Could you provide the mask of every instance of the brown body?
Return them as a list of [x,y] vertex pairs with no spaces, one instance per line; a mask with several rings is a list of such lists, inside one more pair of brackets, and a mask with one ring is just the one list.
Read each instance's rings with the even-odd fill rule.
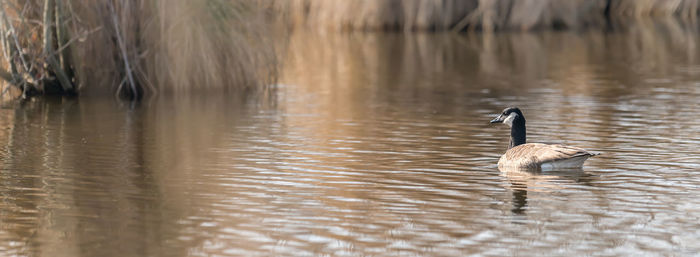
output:
[[499,159],[498,166],[501,168],[514,168],[537,169],[541,169],[545,170],[552,169],[581,168],[585,160],[592,156],[596,155],[581,148],[562,145],[553,145],[537,143],[528,143],[516,146],[507,150],[505,154]]

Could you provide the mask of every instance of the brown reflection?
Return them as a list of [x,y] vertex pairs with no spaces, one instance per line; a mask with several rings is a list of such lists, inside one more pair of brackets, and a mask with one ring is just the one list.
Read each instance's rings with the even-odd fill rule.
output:
[[513,197],[512,200],[513,207],[510,211],[514,214],[519,214],[517,215],[525,214],[525,208],[527,204],[527,189],[526,185],[511,180],[511,188]]
[[[1,117],[3,121],[11,120],[11,124],[2,123],[0,138],[6,145],[0,177],[0,198],[0,223],[4,224],[0,239],[0,251],[7,253],[35,256],[144,256],[157,255],[184,256],[200,239],[194,238],[186,245],[176,244],[180,236],[178,224],[185,224],[195,198],[183,194],[182,184],[173,189],[169,183],[183,179],[197,171],[181,167],[204,166],[213,160],[202,150],[215,146],[221,139],[215,130],[229,130],[231,124],[217,121],[233,121],[230,116],[236,113],[220,110],[245,110],[238,100],[211,97],[198,103],[180,101],[180,105],[164,103],[122,103],[107,99],[87,99],[49,98],[24,102]],[[200,124],[218,124],[205,127]]]
[[[372,100],[418,98],[447,92],[469,94],[477,93],[484,89],[493,91],[486,96],[501,95],[523,95],[531,88],[551,88],[559,90],[565,95],[588,95],[601,98],[607,95],[631,94],[650,86],[645,80],[649,78],[670,77],[678,73],[676,63],[696,64],[698,39],[695,35],[695,27],[669,19],[655,22],[639,21],[614,32],[585,31],[580,33],[570,32],[511,33],[455,35],[451,34],[401,34],[381,33],[317,34],[300,31],[294,34],[288,51],[290,55],[285,66],[282,82],[294,84],[310,92],[323,93],[333,88],[332,94],[317,100],[338,106],[361,99]],[[594,87],[601,81],[618,81],[620,85]]]
[[551,192],[565,189],[572,184],[578,185],[593,186],[593,183],[597,180],[596,176],[586,172],[582,169],[574,169],[547,171],[540,171],[536,170],[501,168],[501,175],[507,178],[510,184],[510,189],[512,192],[512,203],[513,207],[510,211],[514,214],[521,215],[525,213],[528,202],[528,192]]
[[[47,98],[23,103],[14,110],[15,121],[12,125],[3,170],[5,174],[3,194],[9,201],[4,201],[5,209],[13,211],[0,216],[3,224],[23,224],[6,230],[15,236],[4,236],[3,241],[18,246],[16,254],[38,256],[77,256],[108,252],[120,252],[127,255],[147,255],[150,241],[146,238],[138,239],[135,235],[145,235],[149,224],[140,219],[159,197],[150,193],[150,176],[143,171],[141,121],[139,115],[120,112],[109,102],[92,102],[89,106],[82,104],[76,99]],[[134,196],[152,201],[133,201]],[[129,247],[122,247],[127,240]]]

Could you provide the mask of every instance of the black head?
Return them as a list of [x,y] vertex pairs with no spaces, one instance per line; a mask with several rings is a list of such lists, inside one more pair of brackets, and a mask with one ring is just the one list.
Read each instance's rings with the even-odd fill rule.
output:
[[491,123],[504,123],[510,126],[512,126],[514,120],[523,120],[524,122],[524,116],[518,107],[509,107],[505,109],[504,109],[502,113],[497,117],[495,119],[491,120]]
[[522,144],[526,144],[526,132],[525,119],[522,113],[519,108],[515,107],[510,107],[505,109],[504,109],[502,113],[497,117],[490,122],[493,123],[503,123],[508,125],[511,129],[511,137],[509,147],[509,149]]

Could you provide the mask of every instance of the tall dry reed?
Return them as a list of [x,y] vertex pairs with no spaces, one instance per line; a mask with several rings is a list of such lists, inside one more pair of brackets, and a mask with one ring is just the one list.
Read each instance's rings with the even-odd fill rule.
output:
[[608,25],[611,20],[630,20],[642,17],[677,16],[685,20],[693,21],[697,18],[700,0],[367,0],[345,1],[310,0],[275,0],[274,5],[292,27],[308,27],[332,30],[385,30],[389,29],[412,30],[482,30],[486,31],[503,30],[529,30],[539,28],[576,28]]
[[219,0],[199,1],[177,0],[117,0],[99,1],[77,0],[1,0],[0,29],[4,60],[0,76],[8,84],[20,89],[25,93],[111,93],[137,98],[145,94],[160,92],[189,92],[214,90],[223,91],[256,88],[267,83],[275,75],[276,61],[261,2],[254,0]]

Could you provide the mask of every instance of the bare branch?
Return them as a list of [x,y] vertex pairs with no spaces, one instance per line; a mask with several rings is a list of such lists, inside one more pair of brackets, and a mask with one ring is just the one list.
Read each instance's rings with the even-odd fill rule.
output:
[[59,62],[53,55],[53,34],[51,30],[54,21],[55,5],[54,0],[45,0],[44,11],[44,54],[50,67],[55,73],[64,91],[69,92],[73,92],[73,85],[70,80],[65,71],[61,66]]
[[112,21],[114,26],[115,32],[118,42],[125,68],[125,72],[128,79],[131,90],[135,99],[139,97],[134,78],[132,72],[131,67],[126,49],[125,42],[124,42],[120,31],[116,12],[114,8],[113,3],[110,2],[108,5],[112,17]]
[[14,85],[14,77],[10,72],[3,70],[5,69],[0,69],[0,78],[1,78],[9,83]]

